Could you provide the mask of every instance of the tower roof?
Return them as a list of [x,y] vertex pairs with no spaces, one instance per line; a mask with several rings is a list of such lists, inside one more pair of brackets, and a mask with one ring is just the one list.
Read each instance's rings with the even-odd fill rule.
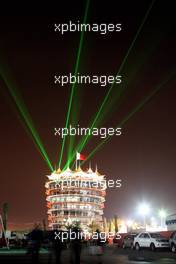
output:
[[58,174],[60,174],[62,172],[60,168],[58,168],[55,173]]
[[98,176],[102,176],[101,175],[98,171],[97,164],[96,167],[95,172]]

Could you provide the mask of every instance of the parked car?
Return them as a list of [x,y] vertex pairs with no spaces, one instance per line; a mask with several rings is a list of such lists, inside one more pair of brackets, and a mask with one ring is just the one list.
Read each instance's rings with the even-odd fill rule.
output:
[[169,240],[165,238],[158,233],[144,232],[142,232],[134,238],[134,246],[136,250],[140,250],[140,248],[149,248],[153,251],[158,248],[169,248]]
[[170,248],[172,252],[176,252],[176,231],[174,231],[171,235],[171,236],[169,240]]
[[134,238],[138,235],[136,233],[132,234],[134,233],[130,233],[126,235],[123,239],[122,246],[124,249],[127,248],[133,248],[134,242]]
[[115,246],[122,247],[123,239],[125,235],[126,237],[126,233],[124,234],[125,233],[120,233],[116,235],[115,236],[113,239],[113,244],[115,244],[117,245]]

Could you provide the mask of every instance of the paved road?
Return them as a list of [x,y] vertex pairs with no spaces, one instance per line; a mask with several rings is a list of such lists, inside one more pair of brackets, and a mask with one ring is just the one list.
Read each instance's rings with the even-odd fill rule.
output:
[[[99,263],[106,264],[133,264],[158,263],[165,264],[176,263],[176,255],[170,252],[164,251],[156,252],[152,252],[148,250],[142,250],[138,252],[134,250],[126,250],[117,248],[112,246],[108,246],[105,250],[104,256],[90,256],[90,255],[87,249],[82,250],[81,264],[101,264]],[[31,264],[30,256],[26,256],[25,251],[21,252],[16,251],[14,254],[3,254],[0,251],[0,263],[4,264],[8,263],[19,264]],[[64,250],[62,256],[62,264],[70,264],[70,254],[69,250]],[[49,263],[48,260],[48,252],[43,251],[40,255],[40,264],[45,264]],[[54,263],[54,259],[50,263],[50,264]]]

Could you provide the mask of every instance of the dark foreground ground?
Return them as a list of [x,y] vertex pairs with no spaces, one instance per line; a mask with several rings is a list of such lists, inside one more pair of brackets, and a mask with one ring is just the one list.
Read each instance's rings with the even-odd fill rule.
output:
[[[174,254],[168,251],[152,252],[148,250],[142,250],[138,252],[134,250],[123,249],[112,246],[107,246],[103,255],[101,256],[91,256],[86,248],[82,250],[81,260],[81,264],[101,264],[99,263],[106,264],[116,264],[114,263],[124,264],[128,263],[135,264],[139,263],[143,264],[148,263],[159,263],[163,264],[176,263],[176,253]],[[32,263],[29,255],[26,255],[26,252],[23,250],[14,250],[8,251],[0,250],[0,263],[3,264],[9,263],[18,264],[27,264]],[[49,252],[43,249],[40,255],[40,264],[48,263],[49,264],[55,263],[53,255],[51,260],[51,253],[49,262]],[[62,264],[70,264],[70,250],[64,250],[62,254]]]

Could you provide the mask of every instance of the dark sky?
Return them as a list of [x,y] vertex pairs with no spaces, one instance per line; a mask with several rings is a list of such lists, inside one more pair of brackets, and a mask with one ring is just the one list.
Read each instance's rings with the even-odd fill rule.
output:
[[[47,8],[40,9],[24,6],[20,9],[12,7],[1,9],[0,14],[0,45],[1,67],[6,66],[10,72],[9,76],[16,85],[21,94],[49,156],[54,165],[57,161],[61,146],[61,140],[53,134],[53,127],[64,127],[71,85],[60,87],[53,84],[53,75],[58,74],[67,74],[73,71],[75,63],[80,33],[67,33],[62,36],[54,31],[53,23],[62,23],[82,21],[86,1],[76,1],[72,5],[68,2],[57,7],[51,3]],[[137,204],[143,199],[149,202],[154,209],[164,207],[171,213],[176,211],[175,200],[175,176],[176,166],[175,159],[176,155],[175,142],[176,129],[175,118],[175,89],[176,81],[173,76],[161,89],[125,126],[121,137],[114,137],[98,152],[92,158],[93,167],[97,162],[100,172],[106,175],[108,179],[122,179],[122,189],[108,189],[105,208],[105,215],[111,218],[115,213],[122,217],[134,217]],[[50,173],[46,164],[26,130],[5,84],[1,78],[0,83],[1,92],[0,97],[1,131],[0,142],[1,151],[0,172],[0,203],[9,202],[9,222],[16,227],[25,227],[46,217],[45,194],[44,184],[46,179],[45,175]],[[148,94],[158,85],[164,81],[175,69],[175,49],[176,45],[175,32],[175,20],[174,7],[164,1],[156,1],[130,53],[122,71],[123,81],[121,88],[117,86],[113,89],[106,107],[109,109],[102,122],[103,127],[114,127]],[[103,35],[96,33],[86,33],[81,58],[79,72],[83,74],[98,74],[112,75],[116,73],[138,29],[151,1],[123,1],[95,2],[91,1],[88,17],[88,23],[122,23],[122,32]],[[80,111],[78,124],[82,127],[87,126],[99,108],[103,99],[109,88],[96,85],[78,85],[76,92],[79,103],[73,111]],[[93,138],[83,151],[88,154],[100,143],[101,139]],[[122,87],[124,92],[119,101],[114,99],[117,93]]]

